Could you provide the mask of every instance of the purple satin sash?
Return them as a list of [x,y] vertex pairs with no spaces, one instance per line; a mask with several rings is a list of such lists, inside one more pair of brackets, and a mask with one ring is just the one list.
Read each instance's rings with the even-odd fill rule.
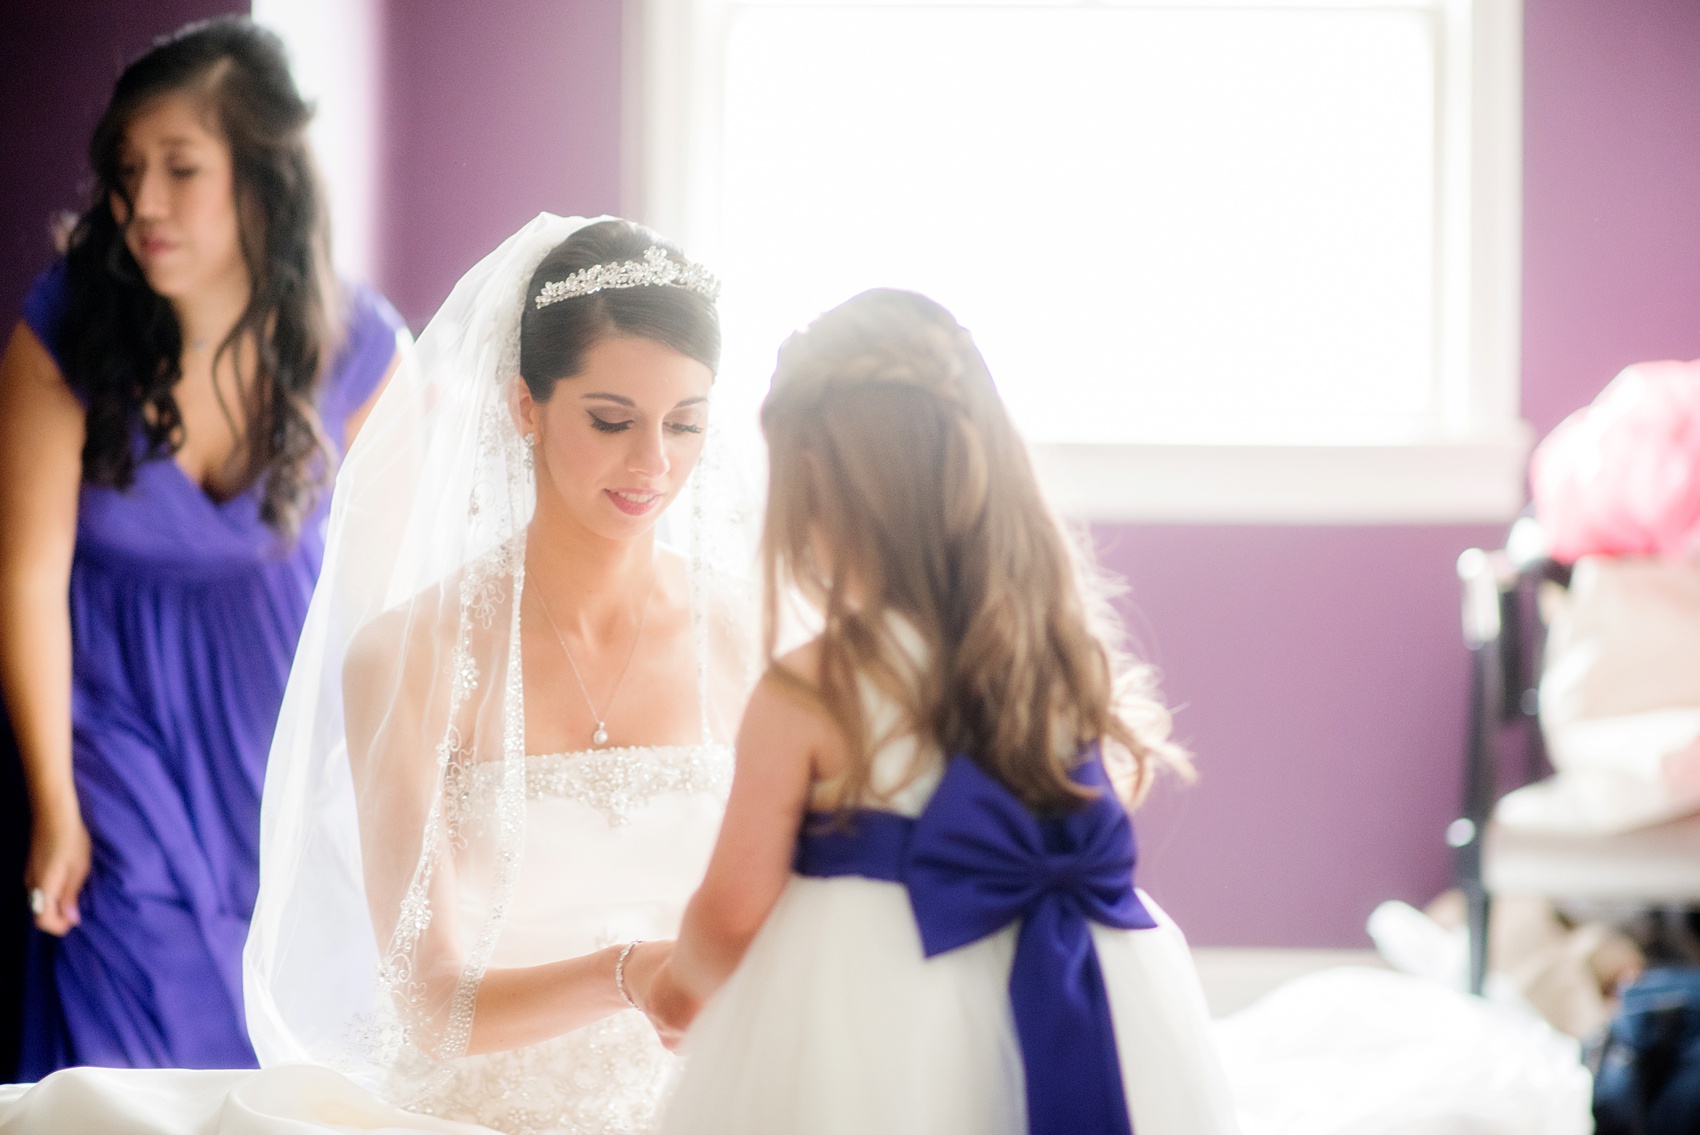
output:
[[1128,815],[1112,790],[1095,751],[1074,773],[1077,783],[1098,790],[1098,797],[1062,817],[1037,818],[1011,793],[964,755],[952,757],[932,799],[917,819],[871,809],[855,809],[843,823],[830,814],[809,814],[796,848],[794,871],[812,878],[853,875],[905,885],[927,958],[969,944],[1021,920],[1008,989],[1025,1071],[1030,1135],[1132,1134],[1106,988],[1088,922],[1126,929],[1149,929],[1157,925],[1132,887],[1137,845]]

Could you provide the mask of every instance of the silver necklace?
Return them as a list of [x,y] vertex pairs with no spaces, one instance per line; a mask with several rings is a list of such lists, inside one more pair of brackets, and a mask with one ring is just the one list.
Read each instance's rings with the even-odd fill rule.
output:
[[[593,701],[579,669],[554,618],[539,588],[536,592],[538,601],[579,685],[585,701],[597,723],[591,738],[592,746],[601,747],[608,743],[609,735],[606,729],[606,713],[598,710]],[[628,657],[610,694],[607,707],[610,711],[633,661],[646,619],[655,585],[654,572],[640,611],[640,615]]]

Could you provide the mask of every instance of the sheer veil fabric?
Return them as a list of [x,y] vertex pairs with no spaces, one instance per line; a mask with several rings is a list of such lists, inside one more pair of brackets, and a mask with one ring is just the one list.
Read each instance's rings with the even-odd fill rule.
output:
[[[427,1099],[450,1079],[468,1047],[477,992],[510,916],[525,847],[528,792],[519,613],[525,578],[525,532],[535,503],[532,473],[512,413],[520,315],[531,275],[545,254],[590,220],[542,214],[466,273],[401,365],[338,475],[322,573],[288,685],[263,789],[260,894],[243,962],[249,1030],[263,1067],[303,1061],[329,1065],[404,1107]],[[698,693],[710,687],[707,612],[732,612],[730,631],[746,634],[742,605],[719,603],[707,593],[740,547],[731,502],[714,499],[716,429],[684,495],[663,519],[674,542],[687,549],[698,644]]]

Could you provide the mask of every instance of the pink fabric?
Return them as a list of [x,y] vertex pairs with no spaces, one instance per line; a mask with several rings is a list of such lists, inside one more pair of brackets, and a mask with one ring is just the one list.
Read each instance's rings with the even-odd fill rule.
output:
[[1585,555],[1652,555],[1700,560],[1700,360],[1650,362],[1630,366],[1613,379],[1591,405],[1570,415],[1537,447],[1531,462],[1531,487],[1538,518],[1551,543],[1551,555],[1567,563]]

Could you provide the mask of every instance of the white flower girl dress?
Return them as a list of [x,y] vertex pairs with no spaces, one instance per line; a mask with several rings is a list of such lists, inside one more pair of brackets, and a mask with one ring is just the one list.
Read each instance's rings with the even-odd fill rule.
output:
[[[1094,950],[1114,1042],[1099,1034],[1071,1047],[1065,1021],[1046,1017],[1064,997],[1052,986],[1024,1004],[1011,975],[1025,968],[1022,948],[1046,952],[1047,942],[1023,943],[1019,921],[947,950],[952,927],[918,925],[918,909],[944,906],[944,923],[973,921],[987,892],[1042,888],[1018,877],[1036,862],[1040,876],[1083,867],[1050,855],[1059,846],[1041,823],[1025,831],[1039,842],[1008,852],[1026,810],[964,757],[949,761],[910,736],[891,741],[875,755],[872,782],[879,812],[856,811],[848,824],[804,831],[794,875],[736,972],[707,1006],[685,1039],[686,1069],[662,1129],[669,1135],[808,1133],[812,1135],[1011,1135],[1045,1128],[1038,1110],[1078,1131],[1131,1130],[1141,1135],[1215,1135],[1239,1131],[1199,981],[1181,931],[1115,867],[1107,887],[1124,890],[1139,929],[1074,923],[1073,963]],[[1118,825],[1126,830],[1126,867],[1131,868],[1132,837],[1119,801],[1107,793],[1091,808],[1102,822],[1086,843],[1116,842]],[[1027,907],[1036,934],[1068,936],[1070,894],[1047,917],[1038,906]],[[1116,1079],[1100,1096],[1126,1110],[1121,1117],[1074,1108],[1070,1100]],[[895,719],[896,706],[873,705],[869,717],[873,736]],[[955,854],[971,844],[966,856],[989,868],[982,874]],[[928,857],[932,879],[918,878]]]

